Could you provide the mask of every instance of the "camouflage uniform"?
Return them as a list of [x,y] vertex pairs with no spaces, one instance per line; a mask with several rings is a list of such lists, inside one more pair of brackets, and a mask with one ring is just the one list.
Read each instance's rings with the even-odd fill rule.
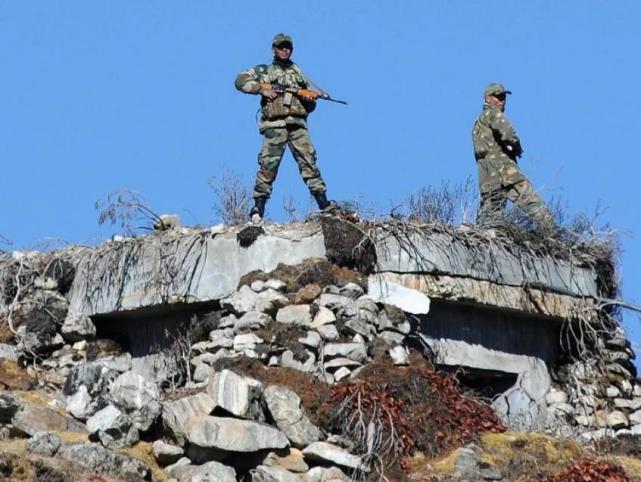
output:
[[[530,182],[521,172],[517,164],[517,159],[523,152],[519,138],[511,124],[499,107],[492,107],[486,103],[480,115],[474,124],[472,132],[475,156],[479,171],[480,206],[477,220],[479,224],[488,224],[499,219],[509,199],[541,223],[552,225],[552,218],[542,199],[533,188]],[[486,94],[494,92],[511,93],[499,84],[490,84],[486,90]]]
[[[307,130],[307,115],[315,109],[315,102],[302,99],[291,93],[285,93],[272,100],[261,97],[261,106],[262,116],[259,130],[263,137],[263,145],[258,157],[259,169],[256,177],[253,198],[269,198],[272,192],[272,186],[276,178],[286,145],[289,146],[304,181],[313,195],[324,194],[327,189],[316,163],[316,151]],[[299,89],[308,87],[307,81],[296,64],[290,61],[282,62],[275,59],[271,65],[258,65],[239,74],[235,82],[235,87],[243,93],[260,95],[262,83],[274,84]]]

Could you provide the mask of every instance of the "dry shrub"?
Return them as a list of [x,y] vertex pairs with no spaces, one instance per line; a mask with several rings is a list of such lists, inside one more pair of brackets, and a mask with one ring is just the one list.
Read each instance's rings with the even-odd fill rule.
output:
[[243,224],[247,219],[252,199],[250,191],[244,183],[239,175],[226,167],[223,167],[219,174],[210,178],[209,184],[214,193],[214,204],[213,208],[217,218],[227,225],[234,225]]
[[440,187],[428,186],[422,188],[412,195],[405,201],[407,217],[429,223],[437,223],[449,225],[458,225],[472,220],[475,212],[476,196],[476,190],[470,177],[463,183],[458,184],[447,180],[443,181]]
[[378,442],[378,455],[389,468],[396,465],[400,457],[409,456],[417,450],[432,456],[437,456],[454,447],[458,447],[478,438],[483,432],[503,432],[505,428],[490,407],[461,393],[454,375],[435,372],[426,365],[414,364],[409,367],[395,367],[388,358],[369,363],[354,383],[332,386],[328,398],[321,408],[321,418],[327,430],[348,436],[357,442],[356,452],[370,454],[374,445]]
[[629,478],[621,467],[604,460],[599,460],[583,459],[547,478],[544,482],[629,482]]

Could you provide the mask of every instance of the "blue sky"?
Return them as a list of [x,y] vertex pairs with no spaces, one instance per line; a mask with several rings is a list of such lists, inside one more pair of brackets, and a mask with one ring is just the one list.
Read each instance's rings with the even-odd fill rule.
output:
[[[0,191],[0,234],[14,243],[4,249],[40,246],[45,238],[93,244],[113,233],[109,227],[98,226],[94,201],[123,186],[142,192],[155,212],[178,212],[186,224],[210,224],[215,221],[208,179],[226,165],[251,185],[260,141],[255,122],[258,98],[235,92],[232,81],[239,70],[271,60],[270,41],[274,33],[285,30],[295,38],[294,58],[308,75],[336,97],[349,100],[349,107],[322,103],[310,120],[310,129],[319,154],[319,163],[333,199],[362,201],[384,213],[419,188],[446,180],[461,182],[476,174],[470,139],[470,127],[481,106],[483,86],[500,80],[514,92],[506,111],[524,142],[523,170],[546,197],[562,197],[571,212],[592,212],[599,201],[607,208],[600,221],[621,230],[623,297],[641,305],[641,273],[638,139],[641,128],[641,65],[639,59],[641,3],[637,1],[409,1],[385,2],[337,0],[299,2],[118,0],[0,1],[0,43],[2,107],[0,113],[2,184]],[[283,199],[292,196],[303,210],[310,200],[290,155],[286,155],[268,210],[271,220],[284,221]],[[626,314],[625,323],[636,343],[641,345],[641,325],[638,315]]]

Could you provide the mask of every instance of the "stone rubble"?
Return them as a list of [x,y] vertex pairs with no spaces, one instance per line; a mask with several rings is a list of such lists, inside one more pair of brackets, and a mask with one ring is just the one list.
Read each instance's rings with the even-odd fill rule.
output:
[[[367,289],[351,280],[339,286],[306,282],[290,292],[286,281],[273,278],[251,281],[218,301],[216,326],[188,347],[189,382],[174,388],[186,390],[175,399],[164,399],[162,388],[168,388],[173,377],[169,372],[159,377],[155,363],[163,357],[133,357],[128,353],[102,353],[89,357],[98,331],[91,317],[71,311],[64,291],[69,282],[66,277],[38,277],[31,290],[10,309],[20,338],[15,345],[0,343],[0,358],[37,360],[54,386],[64,385],[58,403],[67,414],[53,408],[38,406],[10,392],[0,394],[0,431],[28,438],[27,451],[46,457],[57,456],[99,473],[143,481],[151,471],[145,463],[114,450],[131,447],[141,439],[152,441],[153,458],[176,481],[208,480],[233,481],[241,473],[253,481],[299,481],[349,480],[355,472],[369,470],[360,455],[331,442],[332,436],[311,423],[298,394],[281,385],[267,385],[233,371],[234,362],[244,357],[258,360],[270,368],[285,367],[308,373],[327,383],[347,383],[377,354],[383,353],[397,366],[411,365],[409,347],[415,328],[409,315],[426,313],[430,305],[427,296],[399,285],[386,290],[371,281]],[[641,384],[637,383],[633,352],[622,330],[618,327],[603,339],[600,353],[605,371],[592,362],[578,361],[563,364],[555,371],[555,385],[545,394],[538,394],[545,403],[535,408],[546,426],[579,428],[585,441],[631,433],[641,435]],[[500,480],[502,475],[480,461],[473,446],[458,449],[454,466],[461,477],[480,475],[483,480]],[[92,443],[70,443],[55,435],[57,431],[87,433]],[[530,404],[531,398],[521,400],[522,392],[512,392],[504,397],[509,405]],[[285,344],[280,337],[282,329],[297,334]]]

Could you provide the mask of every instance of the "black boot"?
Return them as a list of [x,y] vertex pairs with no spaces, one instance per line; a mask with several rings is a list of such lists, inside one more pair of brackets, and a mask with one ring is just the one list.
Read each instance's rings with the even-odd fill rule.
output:
[[328,201],[326,196],[326,192],[322,192],[318,191],[320,192],[314,192],[312,193],[317,203],[320,210],[325,210],[328,208],[332,208],[336,206],[336,203],[333,201]]
[[260,198],[255,198],[255,205],[251,210],[249,214],[250,219],[254,222],[260,222],[264,216],[265,206],[267,198],[263,197],[258,197]]

